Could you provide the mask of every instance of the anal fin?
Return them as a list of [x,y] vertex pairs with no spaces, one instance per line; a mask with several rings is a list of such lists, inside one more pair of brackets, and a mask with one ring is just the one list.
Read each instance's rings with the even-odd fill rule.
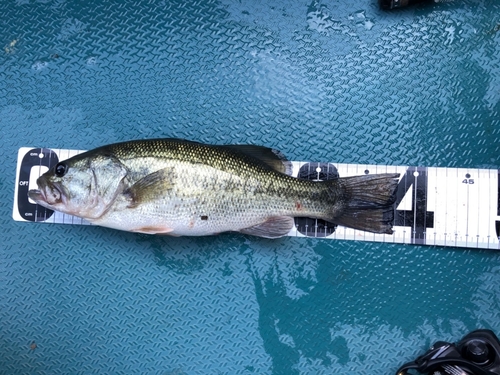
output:
[[165,226],[158,225],[156,226],[149,226],[139,227],[132,230],[131,231],[136,233],[151,234],[170,234],[175,229]]
[[241,233],[247,234],[260,237],[269,238],[278,238],[287,235],[294,225],[294,220],[292,217],[284,216],[269,217],[265,222],[251,227],[240,230]]

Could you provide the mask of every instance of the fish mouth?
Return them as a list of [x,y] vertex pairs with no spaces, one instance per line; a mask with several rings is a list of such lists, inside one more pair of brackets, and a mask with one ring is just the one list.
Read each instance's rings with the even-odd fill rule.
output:
[[47,200],[43,191],[38,189],[33,189],[28,191],[28,196],[29,198],[37,203],[44,202]]
[[47,183],[44,179],[40,178],[37,181],[38,189],[33,189],[28,191],[28,197],[37,203],[43,206],[48,207],[62,202],[63,195],[60,187],[53,183]]

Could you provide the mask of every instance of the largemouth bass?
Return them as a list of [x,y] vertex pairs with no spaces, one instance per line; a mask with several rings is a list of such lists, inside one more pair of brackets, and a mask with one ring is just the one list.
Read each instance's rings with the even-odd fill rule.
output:
[[29,197],[44,207],[83,218],[96,225],[140,233],[197,236],[233,231],[268,238],[276,238],[286,235],[294,226],[294,216],[322,219],[332,223],[370,232],[392,234],[393,206],[398,174],[367,175],[324,181],[312,181],[295,178],[287,174],[290,164],[281,153],[265,147],[249,145],[209,145],[177,139],[154,139],[125,142],[100,147],[58,163],[37,180],[38,189],[29,191]]

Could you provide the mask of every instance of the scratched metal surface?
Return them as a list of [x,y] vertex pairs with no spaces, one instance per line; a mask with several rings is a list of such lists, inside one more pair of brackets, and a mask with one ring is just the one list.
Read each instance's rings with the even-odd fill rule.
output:
[[495,252],[290,238],[273,241],[235,235],[200,238],[149,237],[94,227],[25,224],[11,220],[16,152],[22,146],[87,149],[107,143],[136,138],[173,136],[213,143],[257,143],[280,149],[293,160],[499,168],[500,134],[500,4],[489,1],[449,1],[387,13],[379,10],[375,0],[350,2],[316,1],[162,1],[122,2],[51,0],[14,0],[0,2],[0,115],[2,172],[0,182],[2,243],[0,247],[0,374],[152,373],[176,375],[213,374],[334,374],[361,373],[390,374],[437,339],[455,341],[472,329],[486,327],[500,333],[500,255]]

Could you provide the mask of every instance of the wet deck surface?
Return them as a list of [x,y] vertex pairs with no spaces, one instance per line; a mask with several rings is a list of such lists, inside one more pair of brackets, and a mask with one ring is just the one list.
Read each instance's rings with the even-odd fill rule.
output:
[[436,340],[456,341],[475,328],[489,328],[500,334],[500,252],[289,237],[274,241],[232,234],[208,238],[151,237],[94,227],[21,223],[11,220],[17,150],[22,146],[85,149],[123,140],[154,137],[179,137],[210,143],[255,143],[279,149],[292,160],[350,163],[500,169],[500,48],[499,5],[476,1],[444,2],[389,12],[380,11],[375,0],[343,4],[331,2],[146,1],[135,4],[91,2],[18,0],[0,3],[0,18],[8,20],[0,30],[0,118],[4,170],[0,183],[2,242],[0,249],[0,374],[110,373],[207,374],[332,374],[361,373],[392,374],[403,362],[413,359]]

